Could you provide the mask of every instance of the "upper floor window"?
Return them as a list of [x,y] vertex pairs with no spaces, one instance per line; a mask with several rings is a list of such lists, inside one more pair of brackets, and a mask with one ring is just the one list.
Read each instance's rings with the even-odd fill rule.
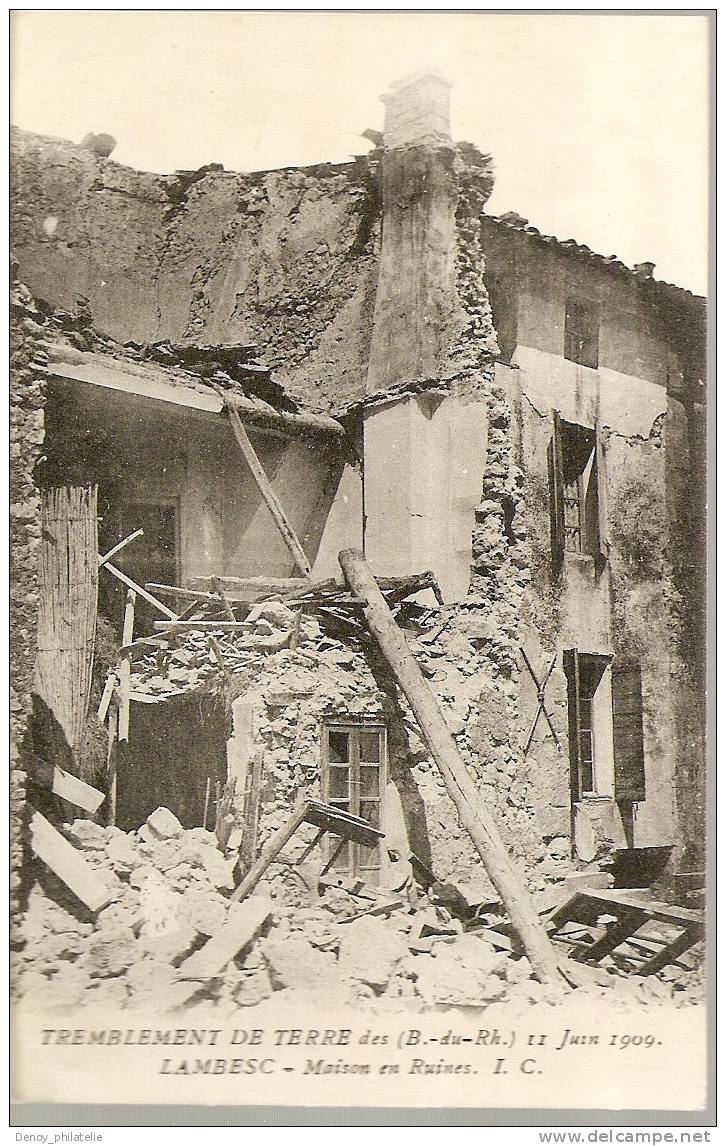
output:
[[566,302],[564,344],[564,358],[574,362],[592,368],[597,368],[599,353],[599,317],[597,304],[582,299],[568,298]]
[[604,449],[597,426],[590,428],[563,421],[557,411],[553,411],[552,437],[548,450],[548,462],[550,493],[550,519],[553,569],[557,572],[561,566],[566,552],[588,554],[604,562],[608,556]]

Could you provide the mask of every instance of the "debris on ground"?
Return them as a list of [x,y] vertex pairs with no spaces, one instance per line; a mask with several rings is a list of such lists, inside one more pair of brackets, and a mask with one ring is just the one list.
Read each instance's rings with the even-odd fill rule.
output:
[[[128,833],[81,818],[63,828],[65,835],[107,887],[112,901],[94,916],[74,904],[48,871],[31,889],[22,931],[23,948],[14,954],[14,991],[33,1007],[62,1011],[101,1005],[160,1013],[212,1005],[223,1019],[283,991],[292,999],[320,997],[369,1009],[422,1011],[505,1006],[510,1016],[537,1003],[554,1003],[558,1000],[532,976],[529,963],[497,927],[498,911],[463,911],[463,920],[437,899],[436,883],[426,891],[420,885],[408,896],[332,873],[301,888],[297,904],[287,903],[273,874],[240,904],[232,902],[236,857],[225,858],[213,833],[198,827],[185,830],[172,813],[159,807],[138,831]],[[640,978],[627,967],[627,952],[593,966],[567,960],[579,995],[607,1000],[608,1008],[625,1011],[662,1003],[686,1005],[703,1000],[702,951],[695,948],[656,975]],[[575,927],[556,946],[564,957],[589,929]],[[589,928],[594,940],[602,918]]]

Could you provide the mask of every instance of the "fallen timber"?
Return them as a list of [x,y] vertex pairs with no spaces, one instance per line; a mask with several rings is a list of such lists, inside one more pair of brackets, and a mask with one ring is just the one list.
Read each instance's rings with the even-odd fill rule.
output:
[[442,775],[448,792],[457,807],[462,824],[469,834],[475,847],[520,939],[534,971],[541,982],[554,987],[561,982],[558,960],[546,931],[502,842],[494,819],[485,807],[447,726],[442,713],[361,552],[350,548],[339,553],[339,560],[351,592],[365,600],[365,619],[396,679],[413,710],[425,740]]

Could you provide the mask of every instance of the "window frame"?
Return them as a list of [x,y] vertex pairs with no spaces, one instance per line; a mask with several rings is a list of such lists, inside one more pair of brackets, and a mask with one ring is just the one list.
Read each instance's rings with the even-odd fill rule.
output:
[[[321,727],[321,789],[323,802],[334,807],[346,807],[352,814],[361,816],[361,805],[365,803],[376,803],[378,810],[378,827],[382,831],[385,792],[388,781],[387,728],[381,719],[353,719],[336,718],[323,720]],[[352,841],[344,848],[333,870],[350,877],[364,878],[370,882],[375,882],[382,872],[385,858],[384,841],[380,840],[375,847],[377,858],[376,863],[361,863],[361,845]],[[345,801],[339,796],[331,797],[331,768],[345,768],[350,773],[348,781],[348,797]],[[378,773],[377,797],[361,796],[361,766],[376,766]],[[378,761],[361,761],[360,736],[361,732],[378,733]],[[349,736],[347,761],[330,760],[330,733],[341,732]],[[328,857],[339,844],[338,836],[328,840]]]
[[[547,452],[549,492],[551,555],[553,576],[559,576],[567,553],[594,558],[601,569],[609,559],[609,549],[607,514],[607,477],[605,448],[601,427],[598,421],[591,427],[565,421],[556,409],[551,411],[552,423],[552,434]],[[575,431],[594,439],[587,459],[578,478],[579,549],[568,545],[565,490],[565,450],[563,444],[563,434]],[[587,496],[591,487],[596,502],[591,529],[587,529]],[[590,469],[587,484],[583,476]]]

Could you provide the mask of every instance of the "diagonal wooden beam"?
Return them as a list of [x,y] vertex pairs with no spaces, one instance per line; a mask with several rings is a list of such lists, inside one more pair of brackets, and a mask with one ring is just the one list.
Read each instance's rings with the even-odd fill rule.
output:
[[261,494],[270,511],[276,526],[289,550],[298,569],[307,577],[311,576],[312,570],[304,551],[260,462],[236,410],[225,400],[225,405],[231,426],[238,444]]

